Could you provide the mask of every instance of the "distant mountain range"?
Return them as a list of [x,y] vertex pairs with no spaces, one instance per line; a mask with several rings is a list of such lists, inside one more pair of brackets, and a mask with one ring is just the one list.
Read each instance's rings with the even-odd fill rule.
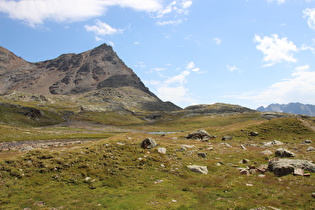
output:
[[259,111],[264,112],[270,111],[279,112],[304,115],[315,116],[315,105],[305,104],[300,103],[296,102],[298,103],[280,104],[271,104],[266,107],[262,106],[256,109]]

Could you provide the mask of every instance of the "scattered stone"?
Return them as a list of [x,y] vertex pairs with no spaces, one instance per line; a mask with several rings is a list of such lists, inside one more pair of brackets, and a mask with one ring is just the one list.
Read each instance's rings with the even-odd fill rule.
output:
[[259,174],[258,176],[259,178],[263,178],[267,175],[263,174]]
[[157,149],[158,153],[162,154],[166,154],[166,150],[167,152],[166,148],[160,147]]
[[185,147],[182,147],[178,150],[181,152],[183,152],[187,150]]
[[268,142],[264,143],[265,148],[266,147],[275,146],[284,145],[284,143],[280,141],[276,140],[275,140]]
[[203,157],[201,158],[206,158],[207,154],[208,153],[201,152],[197,154],[199,155],[197,156]]
[[153,148],[157,146],[156,142],[151,138],[146,138],[148,139],[143,140],[140,145],[141,147],[141,148],[145,149],[149,149]]
[[269,156],[273,154],[270,150],[265,150],[260,153],[266,156]]
[[244,159],[240,162],[245,164],[250,162],[250,160],[246,159]]
[[247,150],[247,148],[243,145],[241,145],[241,147],[243,150]]
[[273,172],[278,176],[282,176],[293,173],[295,168],[300,168],[307,171],[314,172],[315,172],[315,164],[314,164],[311,162],[306,160],[294,159],[277,159],[270,161],[268,167],[269,171]]
[[208,174],[208,171],[207,166],[190,165],[188,165],[187,168],[191,170],[193,172],[204,174]]
[[252,184],[247,183],[246,186],[252,187],[254,185]]
[[295,156],[294,153],[293,153],[288,150],[282,149],[284,148],[280,148],[276,150],[275,155],[277,157],[293,157]]
[[204,150],[209,151],[211,151],[215,149],[212,147],[208,147],[208,148]]
[[315,150],[314,147],[310,146],[311,147],[308,147],[307,151],[314,151]]
[[230,136],[223,136],[222,139],[224,141],[228,140],[232,140],[233,138]]
[[126,143],[120,142],[116,142],[117,145],[124,146],[125,144]]
[[165,168],[165,165],[163,164],[159,165],[163,168]]
[[268,171],[268,165],[266,164],[262,164],[264,165],[261,165],[257,167],[257,171],[261,173],[264,173]]
[[305,144],[309,144],[312,143],[312,140],[305,140],[304,142]]
[[199,139],[205,141],[206,141],[212,138],[215,138],[215,136],[210,135],[208,132],[203,129],[200,129],[198,130],[188,134],[186,137],[186,139]]
[[163,180],[156,180],[154,183],[154,184],[158,184],[164,182]]
[[177,201],[178,200],[172,199],[172,202],[176,203]]
[[249,135],[252,136],[258,136],[260,134],[257,132],[250,132]]

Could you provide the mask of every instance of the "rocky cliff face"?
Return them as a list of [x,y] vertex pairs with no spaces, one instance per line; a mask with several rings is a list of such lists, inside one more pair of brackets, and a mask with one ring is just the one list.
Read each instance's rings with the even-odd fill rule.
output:
[[287,104],[271,104],[266,107],[266,108],[262,106],[256,109],[259,111],[264,112],[268,111],[281,112],[287,113],[304,115],[315,116],[315,105],[304,104],[300,103],[291,103]]
[[[91,50],[78,54],[64,54],[55,59],[34,63],[30,63],[18,57],[11,52],[4,48],[0,47],[0,93],[4,94],[8,92],[16,91],[49,96],[50,95],[76,95],[85,94],[92,91],[99,91],[106,90],[102,94],[106,99],[113,96],[104,96],[109,89],[116,89],[111,92],[117,92],[117,89],[121,89],[120,92],[129,89],[136,89],[137,93],[141,95],[137,100],[142,100],[141,103],[147,100],[152,104],[151,108],[155,106],[162,110],[165,104],[165,110],[176,110],[181,109],[173,104],[171,107],[169,103],[164,103],[149,90],[132,70],[126,66],[113,50],[111,46],[104,44]],[[124,102],[124,96],[117,101]]]

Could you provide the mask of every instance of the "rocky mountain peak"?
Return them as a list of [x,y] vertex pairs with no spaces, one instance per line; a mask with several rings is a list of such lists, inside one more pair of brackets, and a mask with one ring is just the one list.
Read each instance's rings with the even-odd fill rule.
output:
[[[127,93],[136,93],[137,97],[133,99],[134,104],[142,104],[141,106],[151,110],[176,110],[181,109],[173,104],[163,102],[148,89],[137,76],[117,55],[110,45],[103,44],[93,49],[77,54],[71,53],[67,54],[63,54],[54,59],[34,63],[30,63],[16,56],[12,53],[4,48],[0,48],[0,93],[4,94],[8,92],[16,91],[34,94],[47,95],[80,95],[89,93],[95,91],[102,91],[97,93],[104,98],[99,100],[93,96],[93,101],[109,101],[116,104],[124,104],[123,107],[128,106],[126,102],[127,98],[130,98]],[[131,88],[135,91],[126,91]]]

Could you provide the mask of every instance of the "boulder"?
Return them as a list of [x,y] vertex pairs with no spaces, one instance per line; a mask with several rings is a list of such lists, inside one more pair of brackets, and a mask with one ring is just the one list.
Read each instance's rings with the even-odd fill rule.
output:
[[228,140],[232,140],[232,137],[230,136],[223,136],[222,139],[224,141]]
[[252,136],[258,136],[260,134],[257,132],[250,132],[249,135]]
[[188,165],[187,168],[191,170],[193,172],[204,174],[208,174],[208,171],[207,166],[190,165]]
[[166,148],[160,147],[157,149],[158,153],[162,154],[166,154],[166,150],[167,152]]
[[273,172],[278,176],[282,176],[293,173],[296,168],[299,168],[307,171],[314,172],[315,172],[315,164],[307,160],[293,159],[276,159],[269,162],[268,167],[269,171]]
[[270,150],[265,150],[260,153],[263,154],[265,156],[269,156],[273,154]]
[[276,145],[277,146],[285,144],[284,143],[280,141],[276,140],[275,140],[268,142],[264,143],[265,148],[266,147],[275,146]]
[[203,158],[206,158],[207,157],[207,153],[201,152],[199,152],[198,155],[199,156]]
[[152,138],[148,138],[144,140],[143,140],[140,145],[141,147],[141,148],[145,149],[149,149],[154,148],[158,145],[157,144]]
[[276,150],[275,155],[277,157],[293,157],[295,156],[294,153],[293,153],[288,150],[282,149],[284,148],[280,148]]
[[210,139],[211,138],[215,138],[215,136],[210,135],[208,132],[203,129],[200,129],[198,130],[188,134],[186,137],[186,139],[198,139],[203,140],[205,141]]

